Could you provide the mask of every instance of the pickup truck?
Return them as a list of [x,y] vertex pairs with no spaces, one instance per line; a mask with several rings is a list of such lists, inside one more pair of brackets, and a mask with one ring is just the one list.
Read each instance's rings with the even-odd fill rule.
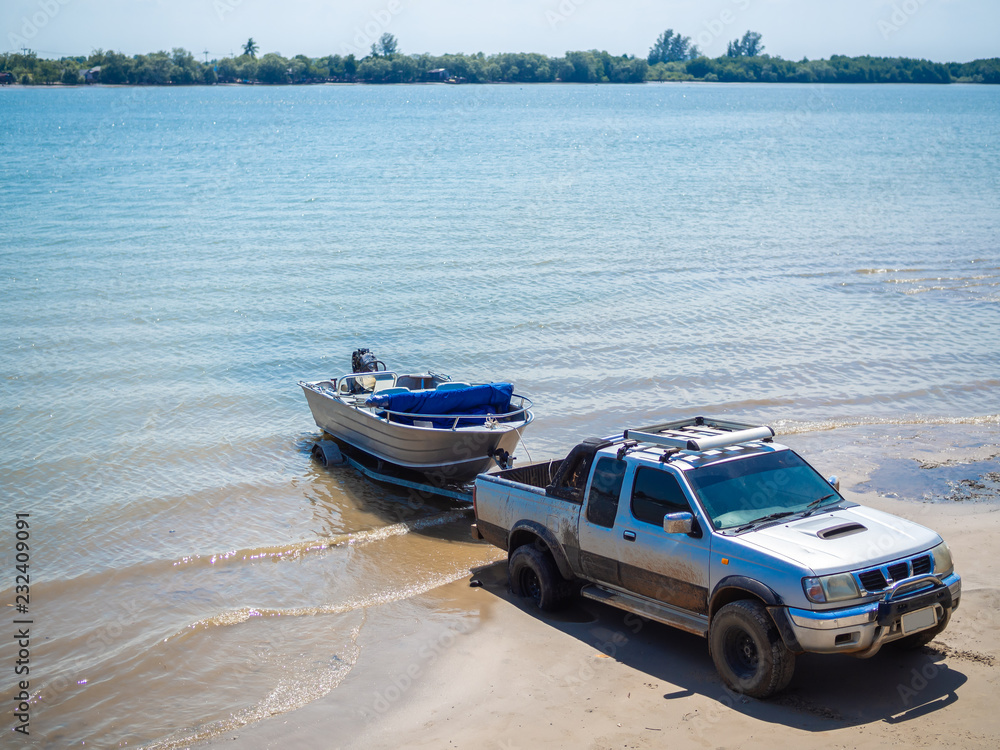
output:
[[480,475],[475,479],[473,535],[507,551],[511,592],[532,599],[542,611],[557,608],[574,593],[707,638],[710,655],[724,683],[741,693],[762,699],[786,687],[792,678],[797,653],[846,653],[868,658],[887,643],[910,648],[923,646],[946,627],[960,600],[961,585],[947,545],[938,534],[913,522],[852,502],[841,495],[836,477],[825,479],[792,449],[774,442],[772,428],[700,417],[583,441],[564,458]]

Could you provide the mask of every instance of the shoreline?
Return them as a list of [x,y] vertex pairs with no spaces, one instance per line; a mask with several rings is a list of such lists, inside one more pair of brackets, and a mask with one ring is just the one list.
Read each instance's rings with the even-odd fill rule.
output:
[[[848,656],[800,655],[794,680],[786,691],[764,702],[727,691],[716,674],[703,639],[648,621],[636,621],[617,609],[577,599],[563,613],[543,614],[508,593],[503,560],[470,573],[484,585],[472,588],[466,578],[417,597],[431,610],[454,613],[472,623],[429,660],[420,656],[441,639],[440,632],[371,649],[372,661],[328,695],[290,714],[277,715],[204,742],[196,747],[278,748],[289,744],[351,748],[395,748],[405,736],[407,747],[504,748],[544,745],[564,748],[662,747],[667,737],[686,746],[766,748],[789,741],[803,748],[827,748],[833,743],[868,749],[901,742],[915,746],[956,743],[966,747],[994,748],[1000,738],[1000,722],[991,699],[1000,679],[1000,564],[992,552],[1000,535],[1000,494],[969,502],[918,501],[889,498],[864,487],[882,461],[907,456],[919,473],[937,466],[997,460],[1000,429],[990,424],[951,435],[949,426],[893,425],[873,433],[869,427],[824,432],[793,435],[785,439],[825,474],[838,472],[847,498],[923,523],[938,532],[950,543],[963,584],[963,600],[949,628],[927,647],[908,653],[887,648],[868,661]],[[393,697],[373,713],[372,695]],[[974,432],[978,445],[959,437]]]
[[997,84],[955,80],[945,83],[911,82],[847,82],[825,81],[808,82],[790,81],[731,81],[694,79],[690,80],[650,80],[635,82],[611,82],[540,81],[528,82],[506,81],[486,81],[455,83],[435,81],[389,82],[357,81],[328,81],[308,83],[264,83],[260,82],[242,83],[231,82],[208,84],[67,84],[60,82],[23,84],[18,82],[0,84],[0,89],[129,89],[133,88],[150,89],[232,88],[290,88],[332,86],[364,86],[387,87],[410,86],[609,86],[674,85],[681,84],[734,86],[755,85],[805,87],[814,88],[818,86],[902,86],[909,87],[928,86],[932,87],[949,86],[989,86]]

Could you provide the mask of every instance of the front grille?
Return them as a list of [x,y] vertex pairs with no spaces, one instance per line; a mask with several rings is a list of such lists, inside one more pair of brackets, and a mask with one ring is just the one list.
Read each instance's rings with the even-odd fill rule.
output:
[[862,587],[868,591],[877,591],[886,588],[886,581],[883,574],[879,569],[862,572],[858,576],[861,583]]
[[868,592],[878,592],[886,589],[891,584],[907,578],[932,572],[933,566],[932,558],[928,553],[914,558],[895,561],[886,565],[858,572],[855,574],[860,585]]
[[909,577],[909,563],[905,562],[896,563],[888,566],[889,577],[894,581],[902,580]]

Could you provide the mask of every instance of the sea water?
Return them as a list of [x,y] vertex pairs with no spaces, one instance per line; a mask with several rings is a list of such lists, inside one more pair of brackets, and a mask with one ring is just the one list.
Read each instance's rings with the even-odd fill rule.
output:
[[[356,347],[370,347],[395,370],[435,370],[465,381],[508,380],[537,405],[517,461],[555,457],[582,437],[704,413],[764,422],[791,433],[896,423],[996,426],[1000,410],[1000,88],[985,86],[644,85],[377,86],[0,89],[0,462],[5,606],[15,603],[14,513],[30,514],[31,727],[47,746],[182,746],[303,705],[337,689],[391,635],[465,616],[422,608],[416,596],[504,555],[468,539],[468,513],[450,503],[395,496],[347,470],[325,470],[309,459],[317,430],[296,381],[343,374]],[[0,646],[3,696],[14,690],[16,650],[6,637]]]

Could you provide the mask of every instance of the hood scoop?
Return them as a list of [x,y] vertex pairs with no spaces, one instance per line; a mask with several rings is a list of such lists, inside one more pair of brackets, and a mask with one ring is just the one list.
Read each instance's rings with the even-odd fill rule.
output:
[[856,522],[847,522],[823,529],[817,532],[817,536],[822,539],[826,540],[838,538],[866,531],[868,527]]

